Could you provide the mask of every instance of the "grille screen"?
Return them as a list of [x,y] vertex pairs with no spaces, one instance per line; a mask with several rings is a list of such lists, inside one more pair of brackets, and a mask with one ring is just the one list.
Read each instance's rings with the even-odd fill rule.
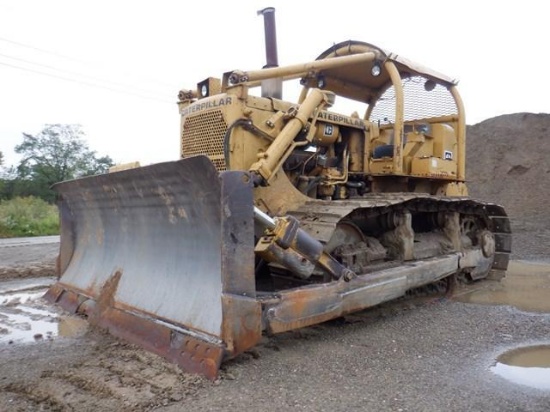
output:
[[187,117],[184,123],[181,142],[181,148],[182,158],[185,158],[198,155],[207,155],[216,167],[217,171],[225,171],[226,167],[223,150],[223,140],[227,129],[227,125],[224,119],[222,111],[217,110],[210,111]]
[[[435,85],[434,90],[427,91],[424,87],[426,79],[420,76],[414,76],[409,78],[403,79],[404,103],[404,120],[406,121],[448,115],[457,114],[457,110],[456,105],[452,96],[447,88],[439,84]],[[378,121],[382,124],[395,123],[395,90],[393,86],[384,93],[377,103],[373,110],[369,120],[374,121]]]

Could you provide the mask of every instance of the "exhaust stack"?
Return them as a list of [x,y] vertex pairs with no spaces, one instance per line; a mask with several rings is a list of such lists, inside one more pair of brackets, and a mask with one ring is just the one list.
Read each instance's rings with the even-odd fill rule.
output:
[[[271,7],[268,7],[258,11],[258,15],[263,15],[264,19],[264,26],[266,54],[266,65],[262,68],[269,68],[278,67],[278,57],[276,31],[275,18],[275,8]],[[263,80],[261,86],[261,93],[263,97],[282,99],[282,78],[276,78],[272,79]]]

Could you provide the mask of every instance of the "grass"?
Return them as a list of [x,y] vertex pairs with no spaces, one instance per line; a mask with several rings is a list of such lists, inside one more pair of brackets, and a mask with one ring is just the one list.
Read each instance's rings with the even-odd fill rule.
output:
[[19,197],[9,200],[0,202],[0,238],[20,237],[54,235],[59,234],[59,219],[57,207],[46,202],[40,198],[30,197]]

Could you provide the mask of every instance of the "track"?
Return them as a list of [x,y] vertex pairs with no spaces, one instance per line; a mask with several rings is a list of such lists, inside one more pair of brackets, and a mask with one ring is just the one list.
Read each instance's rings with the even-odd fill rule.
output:
[[328,243],[338,224],[341,220],[362,221],[376,218],[393,213],[398,213],[405,209],[413,213],[457,212],[463,217],[471,216],[482,220],[487,229],[493,233],[495,240],[495,251],[492,269],[493,275],[497,277],[502,275],[507,268],[511,249],[511,232],[509,220],[503,207],[495,204],[477,201],[467,197],[450,197],[432,196],[425,194],[370,194],[359,199],[355,199],[338,202],[330,201],[313,201],[305,204],[297,210],[288,212],[300,220],[302,228],[323,242]]

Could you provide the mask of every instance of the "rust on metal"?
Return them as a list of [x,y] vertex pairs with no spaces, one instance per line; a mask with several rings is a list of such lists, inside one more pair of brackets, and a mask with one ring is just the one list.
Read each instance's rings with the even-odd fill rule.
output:
[[462,255],[457,253],[443,257],[412,263],[406,266],[400,266],[390,269],[382,270],[373,274],[361,275],[348,282],[341,281],[315,286],[308,286],[279,292],[279,298],[265,305],[266,329],[272,333],[278,333],[312,325],[367,308],[404,295],[407,290],[424,285],[451,275],[459,270],[459,262]]
[[223,311],[224,315],[222,327],[222,334],[227,350],[227,356],[232,357],[253,347],[260,341],[262,330],[262,306],[258,300],[241,296],[225,294],[222,298]]
[[118,337],[138,345],[149,351],[157,354],[180,366],[184,370],[191,373],[198,373],[215,380],[223,356],[224,350],[221,344],[216,345],[178,331],[175,326],[150,319],[144,318],[134,314],[113,308],[105,308],[98,319],[98,325]]
[[96,300],[97,308],[99,315],[110,308],[114,307],[115,303],[115,296],[122,274],[120,271],[116,271],[103,285],[99,294]]
[[[84,313],[92,323],[107,330],[113,335],[138,345],[149,351],[157,354],[176,364],[186,371],[203,375],[212,380],[218,376],[218,372],[224,353],[223,346],[198,339],[177,330],[173,326],[166,324],[112,307],[113,300],[107,297],[98,305],[87,303],[91,301],[87,297],[65,289],[59,285],[53,285],[44,297],[49,301],[56,303],[71,313]],[[108,290],[114,283],[110,285],[105,285],[104,290]],[[87,309],[81,310],[84,305]]]
[[221,251],[222,285],[223,293],[221,299],[223,316],[221,335],[226,346],[226,357],[232,357],[254,346],[260,341],[262,330],[262,318],[261,305],[256,299],[255,260],[254,253],[253,182],[248,173],[236,172],[224,172],[220,174],[221,186]]
[[64,285],[58,283],[51,286],[44,296],[45,300],[52,303],[56,303],[60,306],[66,310],[71,313],[76,313],[82,302],[89,298],[87,298],[73,291],[66,289]]

